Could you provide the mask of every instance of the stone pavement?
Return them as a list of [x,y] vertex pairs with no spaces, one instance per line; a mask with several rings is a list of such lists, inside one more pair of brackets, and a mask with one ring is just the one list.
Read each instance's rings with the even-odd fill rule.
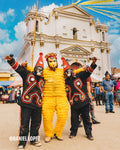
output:
[[[115,109],[115,114],[110,113],[106,114],[105,111],[104,106],[95,106],[95,114],[97,118],[101,123],[102,124],[99,124],[93,125],[93,131],[94,141],[90,141],[86,138],[85,134],[84,129],[83,127],[79,128],[77,136],[75,138],[71,139],[68,138],[69,134],[70,122],[70,113],[67,121],[63,131],[63,136],[64,140],[63,141],[59,141],[55,139],[54,139],[49,143],[45,143],[44,141],[44,137],[43,122],[41,125],[40,131],[40,135],[42,146],[38,148],[38,147],[31,146],[28,141],[26,148],[24,149],[27,150],[88,150],[86,149],[93,150],[120,150],[120,108],[119,106],[115,106],[114,111]],[[20,107],[16,104],[4,104],[0,103],[0,150],[16,150],[17,148],[18,141],[10,141],[11,139],[9,138],[13,137],[17,137],[19,132],[19,119]],[[54,118],[53,124],[55,124],[56,116]]]

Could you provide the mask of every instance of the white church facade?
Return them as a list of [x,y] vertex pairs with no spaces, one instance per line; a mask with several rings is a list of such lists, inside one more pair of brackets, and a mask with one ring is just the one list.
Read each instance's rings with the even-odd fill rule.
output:
[[[43,57],[48,53],[52,52],[57,53],[58,63],[58,67],[62,67],[61,56],[64,56],[69,63],[70,64],[74,62],[78,62],[90,65],[91,61],[90,62],[89,58],[95,56],[98,58],[97,65],[98,66],[94,72],[93,76],[97,79],[102,79],[106,71],[106,70],[110,72],[111,68],[110,59],[110,43],[108,43],[108,26],[105,24],[101,24],[98,18],[95,24],[94,17],[89,14],[78,6],[72,4],[67,6],[56,8],[55,7],[48,17],[40,11],[38,11],[37,19],[36,24],[36,32],[34,52],[33,67],[36,63],[40,52],[43,52]],[[29,65],[31,65],[32,50],[33,44],[34,27],[35,23],[36,7],[33,7],[27,14],[25,20],[27,32],[25,36],[25,42],[23,46],[22,52],[20,54],[18,58],[19,63],[26,61],[24,60],[27,60]],[[45,68],[47,66],[45,58],[44,59]]]

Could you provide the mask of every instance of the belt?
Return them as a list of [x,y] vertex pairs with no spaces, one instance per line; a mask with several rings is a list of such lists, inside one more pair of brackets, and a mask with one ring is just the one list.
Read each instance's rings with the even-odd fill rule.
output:
[[111,92],[113,90],[109,90],[106,92]]

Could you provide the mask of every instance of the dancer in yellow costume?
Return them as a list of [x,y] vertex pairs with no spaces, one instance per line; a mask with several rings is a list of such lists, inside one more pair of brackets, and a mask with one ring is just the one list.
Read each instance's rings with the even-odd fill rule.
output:
[[[65,88],[64,69],[58,68],[57,62],[57,58],[55,53],[49,53],[49,54],[45,56],[48,66],[47,68],[43,70],[43,72],[42,76],[44,77],[45,83],[43,93],[43,102],[42,106],[43,120],[45,135],[45,142],[50,142],[53,136],[54,136],[59,140],[63,140],[62,136],[61,136],[63,129],[64,126],[68,116],[68,112],[69,106],[66,94]],[[52,123],[54,114],[55,110],[57,115],[57,121],[54,130],[53,129],[53,125]]]
[[[68,116],[68,107],[69,109],[68,101],[66,96],[65,87],[64,70],[59,68],[57,68],[57,58],[55,53],[51,53],[45,56],[48,64],[48,67],[47,68],[43,70],[43,75],[45,82],[43,94],[43,106],[42,104],[43,119],[45,134],[46,138],[45,139],[46,142],[49,142],[53,136],[53,133],[58,140],[62,140],[63,139],[61,135],[67,118]],[[52,123],[55,110],[56,110],[57,117],[57,121],[55,127],[53,132],[52,126],[53,127]]]

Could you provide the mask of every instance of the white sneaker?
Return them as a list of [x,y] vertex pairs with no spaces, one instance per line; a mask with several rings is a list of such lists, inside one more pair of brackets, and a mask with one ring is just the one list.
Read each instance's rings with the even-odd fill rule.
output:
[[19,145],[18,148],[18,150],[24,150],[24,146],[23,145]]

